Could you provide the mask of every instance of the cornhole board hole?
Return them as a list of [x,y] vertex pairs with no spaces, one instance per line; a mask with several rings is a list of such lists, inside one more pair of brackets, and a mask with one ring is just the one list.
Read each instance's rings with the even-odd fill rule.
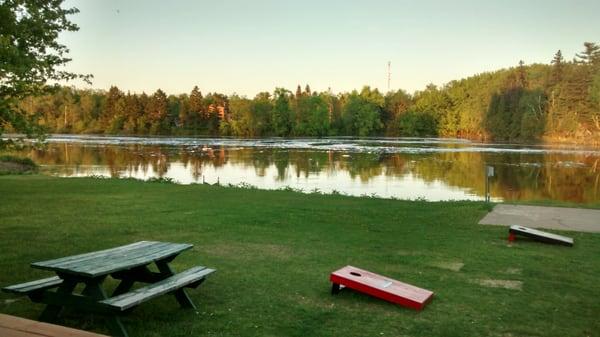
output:
[[434,292],[379,275],[368,271],[351,266],[346,266],[330,274],[330,280],[332,283],[332,294],[336,294],[345,287],[377,297],[412,309],[421,310],[432,297]]
[[538,241],[547,243],[558,244],[568,246],[573,246],[574,241],[572,238],[555,234],[542,231],[531,228],[515,225],[509,227],[509,241],[511,242],[515,240],[517,235],[519,235],[533,239]]

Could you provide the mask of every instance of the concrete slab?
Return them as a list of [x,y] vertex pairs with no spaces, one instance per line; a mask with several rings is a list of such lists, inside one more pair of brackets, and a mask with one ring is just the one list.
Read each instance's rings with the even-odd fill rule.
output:
[[479,224],[488,225],[502,225],[507,226],[514,225],[518,225],[527,227],[553,229],[569,231],[590,232],[595,232],[600,233],[600,210],[557,207],[533,206],[513,205],[499,204],[479,222]]

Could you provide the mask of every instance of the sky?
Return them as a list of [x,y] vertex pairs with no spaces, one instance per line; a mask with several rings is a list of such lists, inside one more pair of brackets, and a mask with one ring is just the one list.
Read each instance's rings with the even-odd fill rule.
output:
[[[558,48],[568,60],[582,50],[584,41],[600,42],[600,0],[544,1],[503,0],[407,1],[354,0],[350,1],[194,0],[67,0],[64,7],[77,7],[81,12],[70,17],[80,27],[79,31],[62,33],[59,40],[69,47],[72,61],[66,68],[77,73],[94,74],[92,88],[107,89],[114,84],[124,91],[153,93],[158,87],[169,94],[189,93],[195,84],[204,92],[235,93],[251,97],[260,92],[282,87],[295,91],[296,86],[309,84],[312,90],[340,92],[359,89],[366,84],[387,92],[387,64],[391,61],[391,90],[403,89],[412,92],[423,89],[429,82],[438,85],[479,73],[514,66],[521,60],[527,63],[549,63]],[[72,83],[81,88],[91,87],[80,83]]]

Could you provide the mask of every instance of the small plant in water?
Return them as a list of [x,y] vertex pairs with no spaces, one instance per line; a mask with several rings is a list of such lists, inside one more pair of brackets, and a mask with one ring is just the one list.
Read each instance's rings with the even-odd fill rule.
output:
[[282,191],[290,192],[303,193],[304,191],[304,190],[300,188],[295,188],[290,186],[286,186],[279,189]]
[[256,190],[258,189],[258,187],[251,184],[244,182],[242,182],[236,185],[229,184],[230,186],[243,189]]
[[105,176],[101,175],[97,175],[93,174],[93,175],[88,176],[89,178],[96,179],[110,179],[110,177]]

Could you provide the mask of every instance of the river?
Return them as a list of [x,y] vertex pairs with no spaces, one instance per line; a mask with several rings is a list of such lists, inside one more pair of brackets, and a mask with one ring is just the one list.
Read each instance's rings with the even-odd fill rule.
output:
[[18,151],[40,164],[46,173],[62,177],[83,176],[129,177],[138,179],[169,178],[180,184],[201,183],[242,185],[268,189],[290,188],[310,192],[337,193],[358,196],[362,195],[404,199],[445,200],[483,200],[485,193],[485,166],[494,167],[494,176],[490,178],[490,192],[493,201],[523,201],[548,200],[581,203],[596,203],[600,201],[600,149],[569,146],[496,144],[454,139],[420,138],[366,138],[283,139],[273,138],[255,140],[181,137],[131,137],[52,135],[42,147],[29,146]]

